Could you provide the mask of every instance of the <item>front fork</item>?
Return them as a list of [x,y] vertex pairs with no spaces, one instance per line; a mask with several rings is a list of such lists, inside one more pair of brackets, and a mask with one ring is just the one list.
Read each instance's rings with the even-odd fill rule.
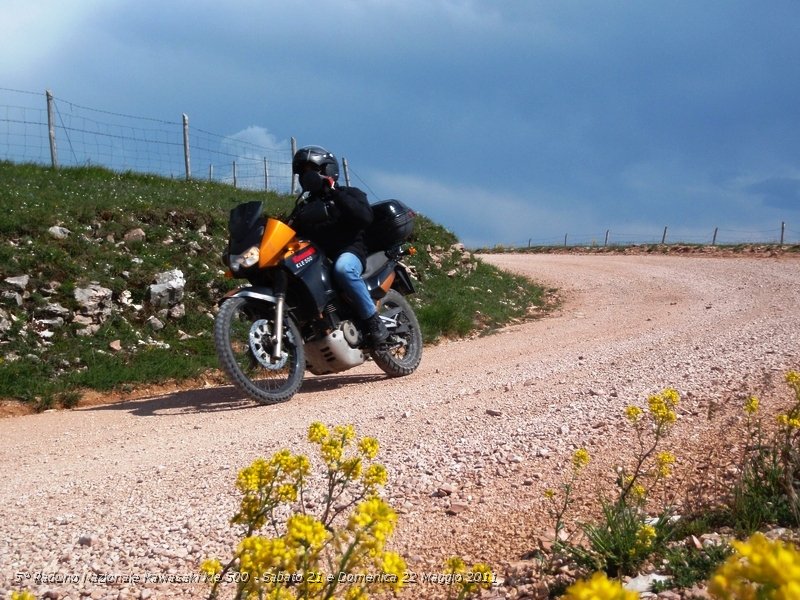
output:
[[286,273],[282,271],[278,271],[274,280],[274,286],[273,290],[276,298],[274,335],[271,358],[275,361],[281,360],[282,348],[282,341],[284,325],[284,316],[286,292],[288,284],[288,278]]

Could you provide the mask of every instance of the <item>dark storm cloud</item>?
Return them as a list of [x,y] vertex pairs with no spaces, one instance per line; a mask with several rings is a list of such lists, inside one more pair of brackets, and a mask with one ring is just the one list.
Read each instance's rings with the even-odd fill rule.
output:
[[800,147],[795,140],[800,121],[800,80],[789,75],[800,52],[800,4],[778,0],[765,4],[737,0],[671,3],[453,0],[344,0],[310,5],[287,2],[89,2],[30,15],[29,3],[13,0],[9,13],[22,15],[31,31],[13,40],[14,61],[0,58],[0,74],[11,86],[26,89],[54,88],[61,97],[99,108],[172,119],[187,111],[197,127],[231,136],[244,131],[283,143],[292,135],[301,143],[322,143],[347,160],[374,197],[402,197],[473,244],[562,237],[565,231],[660,230],[665,224],[686,229],[727,225],[760,230],[763,223],[800,221],[795,182],[800,178]]

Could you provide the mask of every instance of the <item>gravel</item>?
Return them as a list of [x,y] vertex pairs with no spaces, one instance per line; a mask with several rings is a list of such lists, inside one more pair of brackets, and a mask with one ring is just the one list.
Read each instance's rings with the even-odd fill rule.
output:
[[[742,397],[752,392],[776,406],[789,400],[782,374],[800,366],[800,259],[796,257],[715,258],[662,256],[490,255],[482,259],[559,289],[563,303],[555,314],[524,324],[514,324],[491,336],[448,342],[426,349],[419,370],[408,378],[388,379],[371,363],[337,376],[309,377],[298,395],[286,403],[265,408],[240,398],[232,388],[211,385],[79,408],[0,419],[0,466],[6,475],[0,484],[0,596],[23,585],[43,598],[131,598],[204,597],[209,588],[193,581],[200,562],[210,556],[228,558],[237,538],[228,521],[237,502],[233,483],[238,469],[283,447],[307,453],[306,430],[311,421],[354,424],[359,434],[377,436],[391,480],[384,493],[401,515],[393,544],[416,574],[439,573],[444,560],[454,554],[491,564],[500,573],[533,548],[549,527],[542,491],[557,486],[573,450],[585,446],[593,459],[588,470],[592,486],[610,485],[614,466],[627,456],[622,410],[630,404],[644,405],[649,394],[674,386],[682,395],[678,424],[670,442],[684,473],[707,473],[709,456],[736,451],[736,440],[727,434],[738,422]],[[420,584],[405,593],[408,598],[435,596],[441,589]],[[591,511],[591,493],[578,498],[576,513]]]

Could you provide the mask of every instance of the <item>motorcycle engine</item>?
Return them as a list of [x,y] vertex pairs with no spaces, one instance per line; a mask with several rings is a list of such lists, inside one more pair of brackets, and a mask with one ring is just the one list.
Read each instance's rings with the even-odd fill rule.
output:
[[305,349],[307,368],[312,374],[319,375],[337,373],[362,364],[366,358],[362,350],[356,347],[361,341],[361,334],[357,327],[350,321],[343,321],[337,328],[323,338],[305,343]]

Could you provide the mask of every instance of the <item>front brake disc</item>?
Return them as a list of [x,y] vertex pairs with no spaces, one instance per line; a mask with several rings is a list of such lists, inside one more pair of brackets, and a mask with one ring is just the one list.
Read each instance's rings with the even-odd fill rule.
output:
[[271,354],[272,342],[272,336],[270,328],[270,321],[263,319],[254,321],[250,329],[249,336],[249,346],[252,353],[260,365],[269,370],[280,370],[285,366],[288,359],[288,353],[284,351],[281,352],[281,358],[277,361],[273,362]]

